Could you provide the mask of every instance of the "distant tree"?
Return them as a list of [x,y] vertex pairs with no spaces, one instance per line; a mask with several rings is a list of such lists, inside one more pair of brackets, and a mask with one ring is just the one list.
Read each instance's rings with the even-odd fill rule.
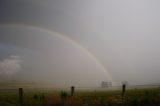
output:
[[128,86],[129,85],[128,81],[122,81],[122,85],[124,85]]

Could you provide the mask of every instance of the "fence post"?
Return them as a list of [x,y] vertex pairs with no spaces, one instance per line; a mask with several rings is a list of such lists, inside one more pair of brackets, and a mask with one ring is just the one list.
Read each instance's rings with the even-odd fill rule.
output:
[[73,96],[75,92],[75,87],[73,86],[71,86],[71,96]]
[[23,100],[23,88],[19,88],[19,101],[22,106]]
[[122,86],[122,96],[124,96],[126,89],[126,85],[124,83]]

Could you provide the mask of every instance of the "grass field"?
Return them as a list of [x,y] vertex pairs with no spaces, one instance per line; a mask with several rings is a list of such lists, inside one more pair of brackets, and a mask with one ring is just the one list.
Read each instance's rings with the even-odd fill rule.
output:
[[[48,91],[42,92],[43,91],[38,91],[32,90],[34,91],[24,91],[23,96],[23,106],[40,106],[41,104],[45,99],[46,98],[52,93],[50,92],[46,92]],[[1,90],[0,93],[0,106],[18,106],[20,105],[19,100],[18,89],[16,90],[12,90],[9,89],[5,90]]]
[[151,88],[147,89],[133,89],[127,90],[124,96],[122,98],[121,91],[121,90],[100,91],[96,90],[88,91],[90,90],[84,91],[86,90],[80,91],[76,91],[74,95],[75,96],[70,96],[70,92],[68,91],[64,91],[63,93],[59,90],[41,90],[35,89],[31,90],[24,90],[23,99],[23,104],[20,104],[19,101],[18,90],[8,89],[1,89],[0,92],[0,106],[160,106],[160,88]]

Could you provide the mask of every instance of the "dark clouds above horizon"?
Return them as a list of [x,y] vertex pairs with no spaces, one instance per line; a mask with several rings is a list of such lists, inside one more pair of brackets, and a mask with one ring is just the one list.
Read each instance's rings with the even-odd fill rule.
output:
[[[96,61],[85,52],[86,51],[81,49],[75,45],[80,45],[83,47],[96,57],[100,64],[102,64],[115,81],[115,82],[119,83],[124,80],[128,80],[131,84],[154,83],[159,83],[160,67],[160,55],[159,57],[160,49],[160,29],[160,6],[159,8],[160,1],[156,0],[120,0],[64,0],[21,0],[0,0],[0,53],[1,51],[0,62],[11,57],[12,55],[20,57],[23,61],[21,69],[22,71],[17,72],[13,76],[18,79],[28,80],[29,79],[39,81],[44,81],[38,78],[43,76],[46,82],[53,80],[57,83],[77,84],[77,82],[82,85],[98,85],[101,80],[108,80],[104,74],[104,70],[98,65]],[[55,32],[55,31],[61,33],[62,37],[55,36],[54,33],[48,33],[45,29]],[[74,44],[65,39],[71,39],[76,43]],[[39,27],[44,30],[37,29],[30,26]]]

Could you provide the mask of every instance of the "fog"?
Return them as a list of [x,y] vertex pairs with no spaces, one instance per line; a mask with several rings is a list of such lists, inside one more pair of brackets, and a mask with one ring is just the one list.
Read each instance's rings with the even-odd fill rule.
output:
[[115,85],[119,85],[123,81],[127,81],[131,84],[149,84],[160,83],[160,39],[160,19],[160,0],[82,0],[22,0],[1,0],[0,3],[0,75],[0,81],[22,81],[42,83],[51,83],[56,86],[69,86],[73,85],[78,86],[100,86],[101,81],[111,81]]

